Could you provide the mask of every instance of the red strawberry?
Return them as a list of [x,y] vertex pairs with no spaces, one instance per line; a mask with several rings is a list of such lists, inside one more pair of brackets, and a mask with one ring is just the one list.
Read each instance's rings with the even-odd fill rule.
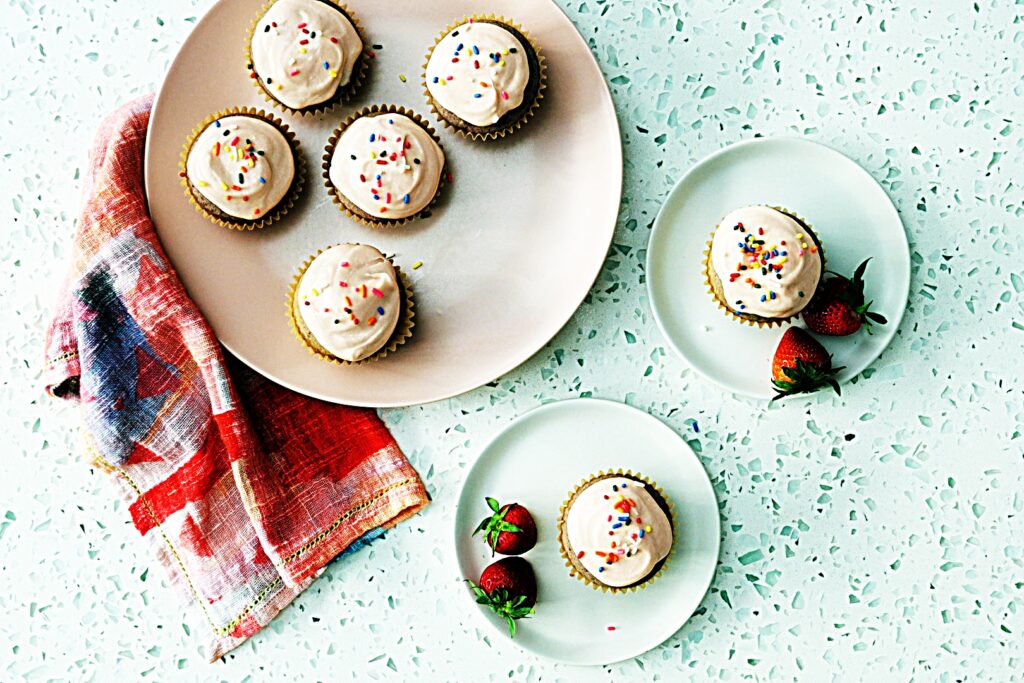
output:
[[476,597],[476,602],[487,606],[507,622],[511,638],[516,636],[516,620],[533,615],[537,597],[536,579],[530,563],[523,558],[511,557],[501,559],[485,568],[480,577],[479,585],[467,579]]
[[840,388],[834,377],[835,373],[844,368],[833,368],[830,356],[821,344],[803,330],[798,328],[790,327],[783,335],[775,352],[772,364],[772,380],[778,393],[772,400],[797,393],[814,391],[826,385],[830,386],[840,395]]
[[865,302],[863,274],[870,259],[866,259],[856,270],[852,280],[838,274],[823,282],[819,291],[803,313],[803,318],[809,329],[817,333],[830,336],[845,336],[855,333],[863,326],[871,333],[871,323],[886,324],[887,318],[870,310],[871,302]]
[[482,521],[472,534],[484,531],[484,540],[492,548],[492,556],[495,552],[507,555],[519,555],[533,548],[537,539],[537,530],[534,520],[526,508],[516,503],[500,506],[497,500],[489,497],[485,499],[493,514]]

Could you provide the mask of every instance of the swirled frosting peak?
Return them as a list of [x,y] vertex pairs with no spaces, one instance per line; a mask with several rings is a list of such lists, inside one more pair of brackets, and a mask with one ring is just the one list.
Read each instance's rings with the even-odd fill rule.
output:
[[402,219],[418,213],[428,206],[437,193],[445,159],[443,150],[425,129],[409,117],[394,112],[361,116],[346,127],[337,141],[328,172],[331,184],[351,202],[368,215],[382,219]]
[[455,28],[441,39],[432,50],[426,69],[426,86],[432,98],[442,107],[461,119],[475,126],[488,126],[496,123],[504,114],[521,106],[530,76],[530,66],[523,44],[509,31],[495,23],[471,21]]
[[227,215],[246,220],[258,219],[270,212],[284,197],[291,186],[295,173],[295,159],[289,143],[282,131],[266,120],[250,115],[231,115],[213,121],[198,136],[189,150],[186,162],[186,174],[191,187]]
[[394,266],[376,249],[367,245],[341,244],[325,250],[312,261],[302,275],[297,288],[295,305],[310,333],[321,346],[336,357],[353,362],[367,358],[385,346],[393,333],[400,317],[401,299],[400,286]]
[[818,285],[822,271],[822,259],[818,247],[806,229],[792,217],[768,206],[749,206],[732,212],[723,218],[714,235],[711,248],[712,265],[721,282],[726,304],[734,311],[765,317],[784,317],[796,314],[808,304]]
[[301,109],[319,104],[332,98],[339,87],[347,85],[364,46],[359,34],[347,16],[324,0],[277,0],[259,20],[251,41],[252,70],[273,97],[290,108]]
[[566,517],[566,532],[571,550],[586,570],[601,583],[613,587],[626,587],[645,579],[670,552],[673,542],[672,526],[665,512],[648,492],[645,483],[629,477],[614,477],[600,478],[578,493],[571,504]]

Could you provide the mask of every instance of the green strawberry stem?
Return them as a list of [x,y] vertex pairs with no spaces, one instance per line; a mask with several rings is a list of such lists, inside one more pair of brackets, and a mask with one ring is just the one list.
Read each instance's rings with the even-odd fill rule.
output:
[[477,603],[488,607],[506,621],[509,629],[510,637],[514,638],[517,632],[516,619],[527,618],[534,613],[534,608],[522,606],[528,597],[524,595],[512,596],[505,588],[497,588],[489,595],[473,581],[466,579],[475,595]]
[[502,532],[517,533],[523,531],[520,527],[504,520],[509,508],[503,510],[497,500],[490,497],[485,497],[487,504],[494,514],[482,520],[473,532],[473,536],[483,530],[485,540],[492,550],[492,556],[494,556],[499,537]]
[[774,401],[787,396],[799,393],[813,392],[825,386],[831,387],[837,395],[841,395],[841,390],[834,376],[845,367],[834,368],[830,367],[823,367],[805,362],[797,357],[795,367],[784,366],[783,371],[788,380],[772,380],[778,394],[770,400]]

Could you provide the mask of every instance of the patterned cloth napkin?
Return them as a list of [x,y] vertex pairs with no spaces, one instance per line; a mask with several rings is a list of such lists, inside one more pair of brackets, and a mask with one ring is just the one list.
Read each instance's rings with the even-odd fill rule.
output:
[[73,265],[48,332],[46,346],[48,392],[80,403],[91,459],[119,483],[136,529],[149,541],[205,633],[212,662],[260,630],[321,573],[329,560],[413,515],[429,502],[422,482],[374,411],[336,405],[305,397],[267,381],[224,353],[206,321],[186,294],[157,237],[146,208],[142,163],[152,95],[124,106],[101,123],[84,183],[84,202],[74,244]]

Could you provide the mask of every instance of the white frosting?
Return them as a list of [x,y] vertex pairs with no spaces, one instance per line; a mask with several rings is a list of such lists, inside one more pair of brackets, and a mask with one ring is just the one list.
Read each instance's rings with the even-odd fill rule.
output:
[[300,109],[321,103],[333,97],[339,87],[349,83],[353,69],[363,48],[363,44],[354,26],[344,14],[322,0],[277,0],[258,22],[251,43],[252,68],[275,99],[293,109]]
[[523,44],[504,28],[495,24],[480,22],[461,24],[440,40],[432,51],[426,69],[426,84],[431,97],[442,107],[472,125],[487,126],[494,124],[506,113],[521,105],[530,76],[530,67]]
[[317,342],[334,356],[349,361],[359,361],[380,350],[389,340],[397,325],[400,315],[401,287],[392,264],[374,247],[355,244],[341,244],[325,250],[312,261],[301,277],[295,296],[298,309],[304,323]]
[[436,195],[445,159],[442,149],[424,128],[406,116],[390,113],[383,113],[362,117],[352,122],[343,132],[336,145],[329,169],[329,178],[334,187],[365,213],[383,219],[401,219],[415,214],[427,207]]
[[230,115],[210,123],[192,144],[186,163],[186,174],[194,189],[224,213],[240,219],[257,219],[271,211],[283,198],[291,186],[295,172],[295,161],[292,149],[284,134],[275,126],[263,119],[244,115]]
[[625,587],[638,582],[648,576],[656,564],[668,555],[673,543],[673,531],[667,515],[648,492],[642,482],[623,477],[612,477],[596,481],[578,494],[567,512],[566,529],[570,550],[591,575],[603,584],[613,587]]
[[817,288],[822,272],[822,260],[818,248],[811,237],[795,219],[775,209],[764,206],[751,206],[734,211],[723,218],[713,238],[711,250],[712,265],[721,282],[726,304],[734,311],[770,318],[794,315],[806,306]]

